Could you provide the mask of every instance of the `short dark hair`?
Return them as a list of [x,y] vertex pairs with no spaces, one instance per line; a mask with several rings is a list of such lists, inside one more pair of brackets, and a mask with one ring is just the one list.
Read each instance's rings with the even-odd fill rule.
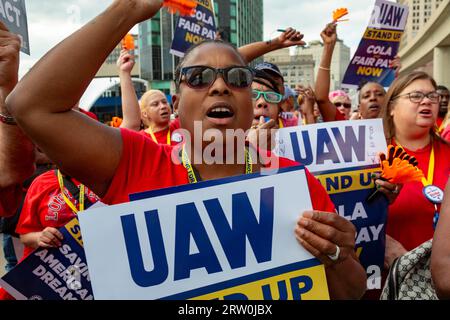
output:
[[447,91],[448,91],[450,90],[446,87],[442,85],[438,85],[436,90]]
[[232,44],[228,42],[221,40],[213,39],[215,40],[209,39],[202,41],[190,47],[186,52],[184,56],[180,61],[178,65],[175,70],[174,79],[176,86],[177,92],[179,89],[179,80],[181,75],[181,71],[184,66],[184,63],[194,50],[203,45],[208,44],[213,44],[226,46],[232,49],[242,59],[243,65],[246,65],[245,60],[240,53],[237,48]]
[[371,84],[376,84],[380,86],[383,90],[385,94],[386,92],[383,86],[377,82],[375,81],[371,81],[363,80],[359,83],[358,87],[357,92],[358,90],[358,101],[360,104],[361,100],[361,94],[362,90],[366,85]]

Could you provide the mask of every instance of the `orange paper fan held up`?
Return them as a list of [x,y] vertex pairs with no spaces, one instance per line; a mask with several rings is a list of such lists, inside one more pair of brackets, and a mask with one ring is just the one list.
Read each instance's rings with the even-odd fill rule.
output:
[[164,0],[163,4],[163,8],[164,7],[168,8],[169,13],[174,14],[178,12],[181,16],[188,16],[193,15],[198,4],[197,1],[191,0]]
[[[415,157],[412,157],[407,154],[402,147],[389,145],[387,155],[383,153],[379,153],[381,172],[381,179],[394,184],[403,184],[411,182],[421,182],[424,177],[423,171],[417,167],[418,163]],[[380,190],[376,189],[367,199],[368,202],[372,201]]]
[[129,51],[135,49],[135,43],[134,38],[131,34],[127,34],[122,40],[122,48],[123,48]]
[[348,19],[344,20],[340,20],[341,18],[345,16],[349,13],[347,8],[338,8],[340,9],[336,9],[333,13],[333,22],[335,23],[339,22],[348,21]]
[[119,117],[113,117],[111,123],[111,127],[118,128],[120,127],[123,121],[124,120]]

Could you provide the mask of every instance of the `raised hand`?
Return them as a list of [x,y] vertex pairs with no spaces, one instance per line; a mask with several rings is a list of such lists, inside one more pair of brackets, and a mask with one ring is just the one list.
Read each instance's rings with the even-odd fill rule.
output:
[[18,36],[14,34],[9,32],[8,28],[0,21],[0,89],[4,100],[9,93],[10,93],[17,83],[18,79],[19,59],[19,52],[21,44],[21,40]]
[[336,43],[337,39],[337,30],[336,32],[337,24],[335,23],[329,23],[321,33],[320,35],[325,45],[333,45]]
[[285,48],[293,46],[304,46],[306,43],[302,40],[304,36],[303,34],[295,29],[291,28],[289,28],[284,32],[277,38],[274,40],[278,43],[281,48]]
[[135,64],[134,56],[129,53],[127,49],[122,49],[122,50],[119,57],[117,61],[117,65],[120,73],[124,73],[128,75],[132,73],[131,72]]

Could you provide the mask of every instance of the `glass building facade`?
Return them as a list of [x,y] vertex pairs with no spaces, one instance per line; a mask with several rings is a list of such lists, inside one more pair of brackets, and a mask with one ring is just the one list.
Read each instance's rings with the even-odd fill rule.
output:
[[[168,13],[167,10],[162,10],[153,18],[139,24],[139,41],[141,77],[149,82],[152,89],[158,89],[168,93],[174,88],[172,82],[174,75],[174,71],[180,59],[170,53],[174,31],[176,27],[177,17]],[[214,0],[214,6],[216,17],[216,24],[219,31],[221,31],[223,39],[230,42],[239,47],[254,42],[263,41],[263,0]]]

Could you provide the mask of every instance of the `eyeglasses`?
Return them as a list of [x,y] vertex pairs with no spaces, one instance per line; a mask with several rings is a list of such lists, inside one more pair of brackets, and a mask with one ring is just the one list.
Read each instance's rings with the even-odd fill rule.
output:
[[441,97],[437,92],[430,92],[426,94],[422,92],[416,91],[417,92],[413,92],[402,95],[396,96],[391,100],[395,100],[399,98],[404,96],[408,96],[411,102],[416,103],[421,103],[426,96],[430,101],[434,103],[438,103],[440,101]]
[[223,79],[227,85],[232,86],[230,87],[241,89],[250,87],[253,81],[254,75],[253,71],[250,68],[242,66],[232,66],[227,68],[219,69],[206,66],[189,66],[181,69],[180,76],[178,80],[178,86],[183,80],[190,87],[196,89],[203,89],[210,88],[216,80],[218,74],[221,74]]
[[337,107],[339,107],[343,106],[345,108],[349,109],[351,108],[351,104],[347,103],[346,103],[337,102],[333,104]]
[[255,90],[253,90],[252,95],[253,100],[257,100],[262,96],[263,96],[265,101],[269,103],[279,103],[282,101],[283,97],[282,95],[275,92],[266,92]]

